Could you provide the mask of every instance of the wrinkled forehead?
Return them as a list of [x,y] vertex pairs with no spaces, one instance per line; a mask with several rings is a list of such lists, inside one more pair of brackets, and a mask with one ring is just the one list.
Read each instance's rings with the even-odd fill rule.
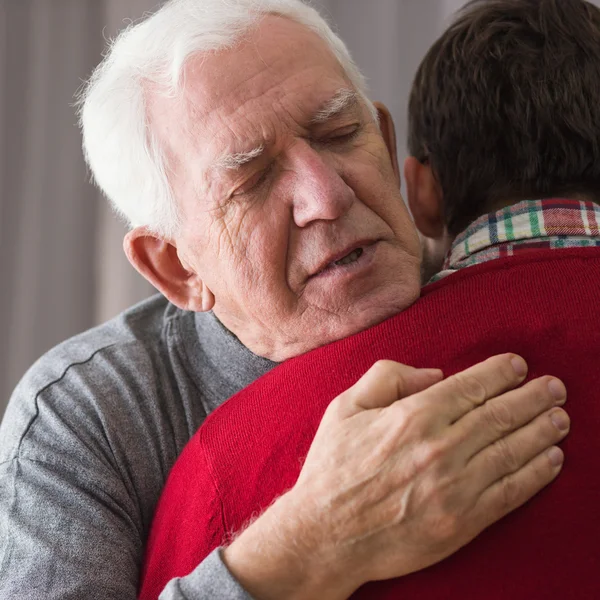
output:
[[321,111],[345,91],[354,89],[342,67],[324,41],[307,27],[282,17],[268,16],[235,47],[224,51],[198,54],[190,59],[185,67],[181,97],[177,99],[154,99],[151,105],[152,118],[172,152],[179,154],[178,146],[184,137],[207,160],[224,151],[245,151],[248,143],[257,142],[262,144],[281,130],[307,127]]

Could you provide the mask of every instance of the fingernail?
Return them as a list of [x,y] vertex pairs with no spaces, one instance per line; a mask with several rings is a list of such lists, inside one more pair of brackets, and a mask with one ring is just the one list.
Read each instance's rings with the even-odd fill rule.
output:
[[550,392],[554,398],[558,401],[565,400],[566,398],[566,389],[563,383],[559,380],[554,378],[549,381],[548,386]]
[[548,457],[552,465],[556,467],[560,466],[564,460],[564,454],[560,448],[554,446],[550,448],[547,452]]
[[565,431],[569,429],[570,423],[569,417],[563,410],[557,410],[551,413],[550,418],[552,422],[559,431]]
[[527,373],[527,365],[523,358],[515,356],[511,359],[511,363],[516,374],[520,377],[524,377]]

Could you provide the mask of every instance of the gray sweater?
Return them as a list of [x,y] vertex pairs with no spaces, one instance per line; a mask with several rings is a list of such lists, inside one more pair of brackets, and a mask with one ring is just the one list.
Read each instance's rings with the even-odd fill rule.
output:
[[[0,428],[0,599],[89,600],[99,599],[134,600],[152,515],[168,473],[182,449],[209,413],[235,393],[272,368],[274,363],[252,354],[210,314],[195,314],[178,310],[159,295],[129,310],[116,319],[61,344],[41,358],[17,385]],[[249,598],[229,573],[215,551],[190,576],[170,582],[160,599],[245,599]]]

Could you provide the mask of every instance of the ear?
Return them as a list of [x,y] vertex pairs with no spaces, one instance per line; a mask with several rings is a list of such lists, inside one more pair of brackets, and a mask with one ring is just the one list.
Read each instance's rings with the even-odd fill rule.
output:
[[185,267],[180,258],[176,247],[171,243],[160,238],[151,232],[145,227],[138,227],[127,233],[124,239],[123,247],[129,261],[137,271],[155,287],[172,303],[182,309],[198,312],[211,310],[215,303],[215,297],[197,274]]
[[392,116],[387,107],[382,103],[378,102],[374,102],[374,105],[377,111],[379,120],[379,126],[391,160],[392,166],[398,187],[401,185],[401,176],[398,162],[396,138],[395,128]]
[[414,157],[408,157],[404,164],[404,172],[407,201],[417,228],[423,236],[435,239],[445,236],[446,230],[444,219],[443,196],[441,189],[431,167],[428,163],[423,163]]

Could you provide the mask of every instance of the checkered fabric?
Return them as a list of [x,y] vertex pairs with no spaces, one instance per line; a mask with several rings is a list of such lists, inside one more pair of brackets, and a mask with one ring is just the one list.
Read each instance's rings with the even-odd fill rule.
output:
[[510,256],[531,250],[546,248],[600,247],[600,206],[592,202],[569,199],[555,198],[557,199],[529,200],[520,202],[479,218],[457,236],[451,247],[441,270],[429,282],[437,281],[459,269],[495,259]]

